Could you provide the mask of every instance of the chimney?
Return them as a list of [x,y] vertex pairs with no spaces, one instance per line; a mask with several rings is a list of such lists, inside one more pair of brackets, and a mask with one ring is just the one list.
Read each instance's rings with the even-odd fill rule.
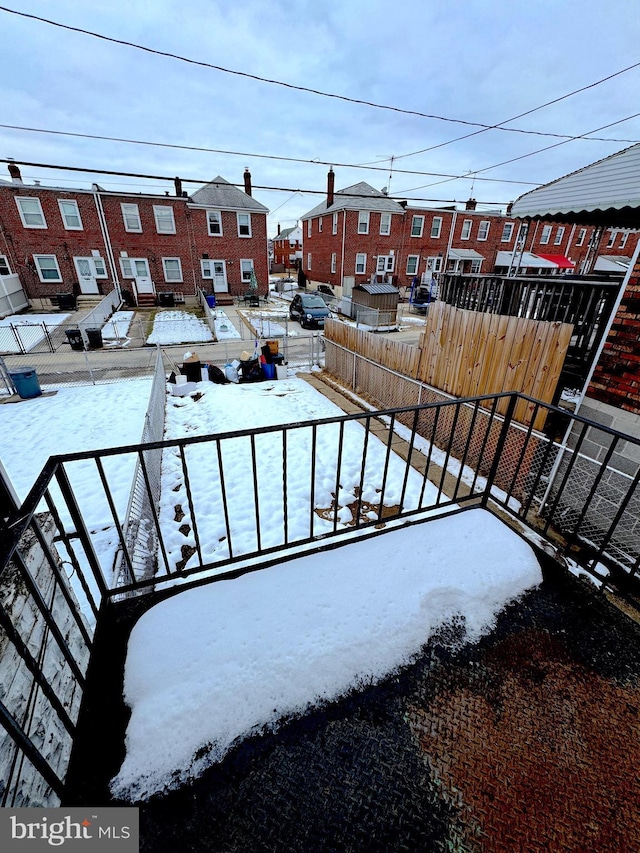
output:
[[469,198],[466,203],[465,210],[469,210],[472,211],[476,209],[477,201],[473,198]]
[[251,174],[248,168],[245,168],[244,175],[244,183],[245,193],[250,196],[252,195]]
[[279,236],[281,232],[281,228],[279,223],[278,222],[277,229],[277,235]]
[[506,214],[507,216],[511,216],[512,206],[513,208],[513,202],[509,202],[506,209]]
[[22,184],[23,183],[20,170],[17,164],[11,161],[8,165],[8,170],[13,182],[17,184]]
[[331,207],[334,201],[334,191],[335,175],[333,171],[332,167],[330,167],[327,177],[327,208]]
[[175,194],[178,198],[182,196],[182,183],[180,178],[175,176],[174,180]]

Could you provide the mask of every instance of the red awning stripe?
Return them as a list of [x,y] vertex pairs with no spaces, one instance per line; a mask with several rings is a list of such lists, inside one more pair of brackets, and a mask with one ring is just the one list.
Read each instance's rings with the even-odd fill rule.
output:
[[549,254],[543,254],[536,251],[536,255],[557,265],[558,267],[568,269],[574,269],[575,264],[566,257],[561,255]]

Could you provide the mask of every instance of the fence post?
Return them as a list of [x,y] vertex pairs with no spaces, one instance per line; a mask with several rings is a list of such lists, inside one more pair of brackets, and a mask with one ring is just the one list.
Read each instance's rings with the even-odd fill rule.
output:
[[516,393],[511,393],[502,428],[495,449],[490,471],[487,478],[487,485],[482,500],[482,506],[486,508],[500,460],[511,424],[517,400],[519,395]]

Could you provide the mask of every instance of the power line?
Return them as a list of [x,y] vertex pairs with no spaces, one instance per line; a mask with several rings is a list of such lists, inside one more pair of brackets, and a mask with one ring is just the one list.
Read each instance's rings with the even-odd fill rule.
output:
[[[39,16],[0,6],[1,11],[69,31],[89,36],[105,41],[193,65],[281,87],[378,109],[440,121],[481,128],[485,130],[495,129],[506,132],[543,136],[557,136],[545,132],[503,127],[499,125],[488,125],[483,123],[451,118],[369,101],[336,94],[264,77],[246,72],[230,69],[200,60],[196,60],[177,54],[152,48],[126,40],[108,36],[80,27],[76,27]],[[612,75],[616,76],[640,65],[637,63]],[[637,140],[597,140],[632,143]]]
[[[361,166],[333,161],[326,161],[270,155],[210,148],[206,147],[182,145],[107,136],[11,125],[0,124],[0,128],[25,132],[29,132],[103,141],[118,142],[144,146],[211,153],[230,156],[237,156],[288,162],[292,162],[316,165],[334,166],[344,168],[363,168],[369,170],[387,172],[387,167]],[[397,173],[447,178],[466,177],[441,173],[396,169]],[[522,184],[529,186],[539,186],[541,182],[503,180],[492,178],[483,178],[479,180],[490,182]]]

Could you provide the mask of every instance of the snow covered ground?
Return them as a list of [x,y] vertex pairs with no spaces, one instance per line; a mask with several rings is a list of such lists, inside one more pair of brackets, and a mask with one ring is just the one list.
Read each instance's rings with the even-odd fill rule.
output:
[[168,345],[172,344],[213,341],[213,336],[209,328],[204,321],[188,312],[176,310],[159,312],[155,315],[153,330],[147,339],[148,344]]
[[241,335],[237,328],[233,324],[225,312],[221,308],[216,308],[214,315],[214,325],[217,341],[240,339]]
[[[29,351],[38,345],[45,337],[45,327],[55,327],[67,321],[71,315],[56,313],[50,314],[11,315],[0,320],[0,352],[9,353],[18,353],[24,350]],[[11,327],[16,326],[22,345],[22,349]]]
[[114,313],[102,328],[101,334],[103,339],[108,340],[122,340],[127,338],[131,323],[135,315],[135,311],[119,311]]

